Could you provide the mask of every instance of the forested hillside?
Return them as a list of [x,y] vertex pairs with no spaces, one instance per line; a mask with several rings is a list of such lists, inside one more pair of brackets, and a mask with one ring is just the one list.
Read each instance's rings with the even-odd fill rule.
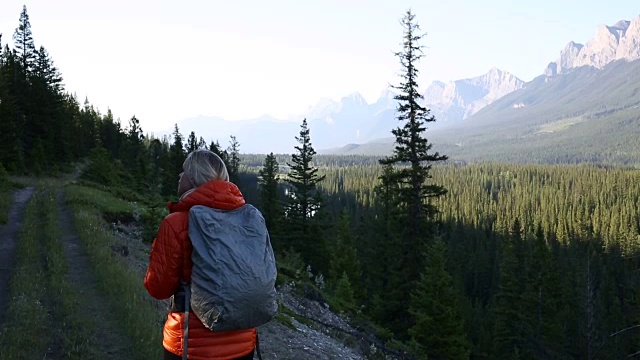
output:
[[[261,209],[268,224],[279,265],[279,284],[294,284],[311,279],[307,286],[326,298],[333,310],[344,312],[354,322],[383,338],[389,347],[401,349],[407,358],[454,359],[620,359],[640,352],[640,170],[596,165],[513,165],[486,163],[462,166],[432,151],[428,141],[414,143],[426,122],[437,120],[412,100],[414,77],[406,76],[401,86],[406,95],[399,113],[421,114],[422,118],[402,118],[394,135],[415,152],[401,147],[392,157],[357,156],[317,156],[312,145],[313,136],[302,119],[294,155],[241,155],[241,145],[232,136],[226,149],[177,126],[172,136],[159,139],[146,135],[134,115],[124,125],[109,112],[101,114],[86,100],[81,103],[63,87],[63,79],[44,47],[36,46],[25,7],[21,15],[12,48],[4,42],[0,64],[0,164],[12,175],[40,175],[67,172],[75,162],[87,163],[80,181],[150,208],[144,238],[151,242],[168,200],[175,200],[177,180],[187,153],[204,147],[220,154],[247,199]],[[407,38],[417,41],[411,16],[409,12],[404,23]]]

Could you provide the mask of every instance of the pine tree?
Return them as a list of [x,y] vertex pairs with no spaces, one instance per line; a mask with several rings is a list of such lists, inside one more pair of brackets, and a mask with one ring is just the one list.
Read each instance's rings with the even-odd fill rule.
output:
[[177,124],[175,124],[173,134],[172,132],[173,141],[169,149],[169,155],[167,159],[167,164],[165,168],[165,172],[163,184],[163,195],[171,195],[176,194],[177,184],[179,174],[183,171],[183,163],[186,158],[186,154],[184,149],[183,138],[180,132]]
[[203,137],[200,137],[198,142],[197,147],[199,149],[203,149],[208,150],[208,148],[206,142]]
[[32,34],[31,27],[27,10],[26,5],[24,5],[21,14],[20,13],[19,25],[16,29],[13,36],[15,47],[18,53],[18,58],[21,65],[21,69],[23,73],[24,79],[26,81],[28,75],[33,69],[36,59],[36,49]]
[[525,297],[526,305],[525,311],[529,313],[528,318],[532,319],[532,335],[535,340],[534,350],[537,357],[544,357],[553,354],[555,358],[561,346],[559,342],[563,335],[559,319],[561,315],[558,302],[561,297],[557,281],[553,278],[559,275],[553,273],[553,266],[550,252],[546,243],[541,225],[537,225],[535,235],[533,252],[529,268],[527,286],[528,291]]
[[332,282],[336,284],[340,282],[342,277],[347,277],[349,282],[354,290],[353,292],[358,299],[363,299],[364,295],[363,288],[360,284],[362,274],[353,237],[351,231],[349,218],[347,212],[343,211],[340,216],[336,241],[330,245],[331,259],[329,270],[329,277]]
[[523,304],[523,283],[520,276],[520,263],[518,259],[518,242],[521,241],[520,223],[516,217],[512,227],[511,235],[504,240],[499,269],[499,283],[498,290],[495,296],[494,314],[495,318],[494,327],[494,358],[511,358],[517,354],[522,354],[525,344],[525,322]]
[[[397,291],[408,293],[413,288],[422,268],[422,251],[427,243],[427,239],[433,235],[433,229],[430,225],[437,209],[430,200],[447,193],[443,186],[425,183],[431,178],[430,172],[433,162],[444,161],[447,157],[436,153],[430,153],[432,146],[424,136],[427,123],[437,120],[419,102],[423,97],[419,92],[417,80],[418,75],[417,64],[422,57],[422,46],[418,45],[423,36],[417,33],[421,28],[415,21],[415,16],[409,9],[402,20],[404,31],[403,50],[395,54],[399,57],[403,73],[400,86],[393,86],[401,92],[394,98],[399,101],[396,111],[402,126],[392,130],[395,139],[395,147],[392,155],[380,160],[381,165],[397,165],[394,170],[385,172],[381,178],[382,182],[394,182],[398,184],[396,205],[402,212],[398,224],[400,243],[395,244],[404,251],[398,260],[398,273],[395,279],[398,283],[392,285]],[[396,327],[401,329],[410,326],[408,316],[396,316]],[[404,296],[392,313],[401,313],[408,308],[408,299]]]
[[334,295],[336,299],[338,307],[337,311],[352,311],[356,308],[356,303],[354,298],[354,294],[353,287],[346,272],[343,272],[338,281]]
[[0,55],[0,163],[9,171],[16,171],[19,166],[19,155],[21,150],[19,128],[17,106],[17,100],[15,92],[15,83],[14,72],[16,59],[7,45]]
[[[372,224],[372,235],[364,238],[363,249],[366,255],[363,260],[366,281],[369,293],[375,295],[369,296],[370,300],[371,315],[380,323],[390,324],[388,328],[394,328],[398,317],[406,308],[402,303],[407,293],[400,293],[405,290],[394,287],[403,280],[403,275],[399,273],[398,268],[399,259],[402,255],[399,236],[401,231],[398,220],[397,196],[399,184],[393,181],[389,175],[393,173],[393,165],[383,165],[379,183],[374,189],[376,203],[375,212],[370,220]],[[399,325],[400,331],[407,328]]]
[[230,138],[230,144],[227,150],[228,156],[228,170],[231,182],[238,184],[239,180],[239,169],[240,165],[239,148],[240,145],[235,136],[231,135]]
[[194,131],[191,131],[191,132],[188,138],[186,146],[186,152],[189,153],[190,153],[198,149],[198,145],[197,138]]
[[411,306],[409,311],[415,317],[415,323],[409,330],[412,340],[417,343],[421,354],[426,354],[429,359],[469,359],[470,345],[466,336],[463,319],[458,306],[458,300],[461,296],[457,292],[452,278],[446,270],[446,246],[440,239],[436,239],[428,247],[426,254],[426,265],[415,290],[411,295]]
[[265,157],[263,168],[259,172],[260,196],[262,212],[271,237],[275,239],[274,246],[278,247],[277,236],[282,218],[282,208],[280,198],[278,192],[278,180],[277,176],[279,171],[278,163],[274,154],[271,153]]
[[44,126],[44,133],[41,137],[46,140],[46,148],[49,149],[48,160],[53,163],[59,162],[60,163],[66,162],[72,159],[72,151],[74,139],[74,134],[70,130],[73,126],[73,119],[65,114],[65,101],[63,81],[62,76],[46,49],[41,45],[37,54],[37,58],[32,82],[34,85],[38,84],[42,91],[43,97],[38,105],[39,112],[42,117],[39,122],[40,126]]
[[138,190],[143,191],[148,190],[148,185],[146,182],[149,173],[148,166],[149,166],[148,159],[147,150],[143,143],[144,139],[143,131],[140,125],[140,122],[135,115],[129,120],[129,128],[127,136],[128,149],[126,158],[126,162],[129,172],[133,178]]
[[217,141],[213,141],[210,143],[209,150],[211,151],[219,156],[227,166],[227,168],[229,163],[228,156],[229,158],[227,151],[222,149],[221,145]]
[[[318,175],[318,169],[312,165],[313,157],[316,153],[312,145],[306,119],[303,119],[300,132],[296,139],[300,145],[294,147],[297,153],[292,154],[291,163],[286,164],[291,168],[286,179],[292,188],[289,198],[289,203],[286,208],[286,214],[289,225],[287,235],[293,248],[302,254],[306,261],[316,260],[322,255],[323,245],[314,241],[318,234],[312,234],[314,217],[320,209],[320,204],[317,191],[317,184],[325,179],[325,175]],[[315,266],[322,265],[315,261]]]
[[13,69],[14,83],[14,92],[16,99],[16,124],[21,141],[20,148],[21,153],[31,156],[31,151],[35,149],[34,144],[34,137],[31,132],[30,120],[31,112],[35,107],[28,104],[32,98],[30,89],[29,76],[32,73],[36,59],[36,49],[32,33],[26,6],[24,6],[20,15],[19,24],[15,31],[13,36],[15,49],[13,51],[15,60]]

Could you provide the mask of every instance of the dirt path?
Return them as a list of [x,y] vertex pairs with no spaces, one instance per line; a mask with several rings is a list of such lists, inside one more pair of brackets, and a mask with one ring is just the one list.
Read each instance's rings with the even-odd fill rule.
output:
[[[15,264],[15,252],[18,232],[23,220],[25,208],[27,203],[34,191],[34,187],[29,187],[16,191],[13,196],[13,204],[9,212],[7,224],[0,226],[0,304],[7,304],[11,274]],[[6,306],[0,306],[0,326],[4,325]]]
[[113,322],[110,312],[109,304],[99,293],[96,288],[96,280],[83,247],[78,237],[74,233],[71,215],[64,202],[64,194],[62,189],[58,189],[56,196],[56,202],[58,210],[59,224],[62,234],[61,241],[64,247],[66,260],[68,265],[68,280],[77,291],[82,302],[81,308],[77,309],[87,318],[92,319],[94,330],[93,338],[97,347],[96,352],[100,354],[102,359],[126,359],[131,357],[131,342],[119,332],[121,325]]

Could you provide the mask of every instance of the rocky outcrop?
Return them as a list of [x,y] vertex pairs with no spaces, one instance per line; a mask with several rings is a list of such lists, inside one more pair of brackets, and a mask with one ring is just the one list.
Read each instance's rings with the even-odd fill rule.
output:
[[640,15],[630,21],[622,20],[611,26],[603,25],[598,28],[594,37],[585,45],[570,42],[561,52],[560,56],[557,61],[550,63],[545,70],[545,75],[549,76],[553,76],[564,73],[573,68],[585,66],[591,66],[599,69],[616,60],[623,60],[631,61],[640,59]]
[[446,83],[435,81],[426,90],[424,94],[424,103],[436,117],[440,121],[459,121],[467,118],[494,101],[511,92],[522,88],[524,82],[508,72],[503,71],[493,67],[488,73],[474,78],[459,80]]

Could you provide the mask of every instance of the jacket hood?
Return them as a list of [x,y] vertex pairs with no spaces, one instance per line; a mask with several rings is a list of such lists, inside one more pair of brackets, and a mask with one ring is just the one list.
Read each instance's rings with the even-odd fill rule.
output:
[[225,210],[233,210],[245,204],[245,199],[237,186],[231,182],[220,180],[214,180],[206,183],[195,189],[181,200],[177,202],[168,202],[167,205],[170,213],[189,211],[193,206],[200,205]]

